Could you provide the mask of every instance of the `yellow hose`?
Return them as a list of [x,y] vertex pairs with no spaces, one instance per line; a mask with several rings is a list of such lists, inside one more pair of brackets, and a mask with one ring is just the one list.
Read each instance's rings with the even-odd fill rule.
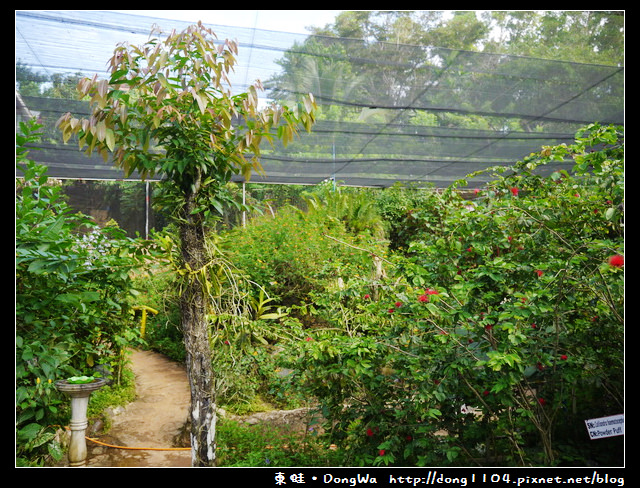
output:
[[[162,448],[140,447],[133,447],[121,446],[113,445],[101,442],[96,439],[86,436],[86,439],[97,444],[107,447],[126,450],[143,450],[166,451],[184,451],[191,450],[191,447],[181,448]],[[264,447],[267,449],[273,449],[273,446],[268,445]],[[335,445],[331,445],[329,449],[335,449]],[[223,449],[220,445],[215,449]],[[282,448],[286,449],[289,447],[286,445]],[[235,449],[235,447],[231,447],[228,449]]]
[[162,448],[140,447],[132,447],[111,445],[86,436],[86,439],[103,446],[108,447],[127,450],[143,450],[166,451],[184,451],[191,450],[191,447],[183,448]]

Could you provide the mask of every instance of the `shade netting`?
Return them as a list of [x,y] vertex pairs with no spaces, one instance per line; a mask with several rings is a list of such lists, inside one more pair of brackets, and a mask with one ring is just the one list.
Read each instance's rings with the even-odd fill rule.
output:
[[[331,178],[346,185],[386,187],[398,182],[440,187],[490,166],[511,164],[544,146],[573,142],[576,131],[589,123],[624,124],[624,67],[564,62],[460,50],[287,33],[209,24],[221,39],[235,39],[239,44],[238,68],[230,80],[237,93],[259,78],[265,86],[264,98],[287,103],[306,93],[312,93],[320,107],[318,121],[310,134],[302,133],[292,144],[266,146],[261,160],[265,175],[254,175],[251,181],[286,184],[315,184]],[[145,43],[154,23],[167,31],[184,29],[189,23],[107,12],[25,11],[16,13],[16,59],[37,72],[108,76],[106,64],[118,42]],[[48,166],[50,176],[61,178],[96,179],[123,179],[122,172],[97,155],[88,157],[74,144],[63,144],[53,125],[64,112],[88,113],[88,105],[79,101],[23,96],[20,109],[37,116],[45,125],[46,138],[32,157]],[[545,170],[571,169],[572,161],[560,161]],[[482,184],[483,176],[469,178],[469,186]]]

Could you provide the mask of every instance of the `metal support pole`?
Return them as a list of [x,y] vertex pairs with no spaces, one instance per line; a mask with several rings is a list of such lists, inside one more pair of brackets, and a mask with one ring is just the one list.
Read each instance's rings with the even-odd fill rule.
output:
[[148,180],[145,184],[145,239],[148,239],[149,235],[149,220],[150,198],[150,190],[149,183]]
[[246,227],[246,212],[245,208],[246,202],[246,184],[243,180],[242,187],[242,199],[243,207],[242,220],[242,224],[243,228]]

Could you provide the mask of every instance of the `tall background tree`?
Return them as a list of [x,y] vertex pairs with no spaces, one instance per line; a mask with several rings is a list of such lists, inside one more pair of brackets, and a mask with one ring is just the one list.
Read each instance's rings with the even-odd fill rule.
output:
[[387,42],[404,44],[437,46],[443,48],[511,54],[568,61],[609,65],[621,65],[624,60],[624,11],[563,10],[559,11],[496,11],[490,10],[468,11],[345,11],[338,15],[333,23],[320,28],[311,28],[312,33],[317,35],[361,39],[370,42]]
[[251,85],[246,93],[233,95],[228,77],[236,62],[237,44],[229,39],[219,43],[214,32],[199,23],[178,33],[174,31],[163,38],[153,37],[142,46],[119,44],[109,62],[110,79],[84,78],[77,84],[81,97],[90,97],[93,110],[89,119],[80,120],[68,113],[59,118],[58,125],[66,141],[77,134],[79,147],[89,153],[96,151],[107,158],[111,152],[114,163],[128,175],[136,171],[144,178],[153,175],[162,175],[160,205],[169,210],[179,229],[182,285],[180,301],[181,319],[191,391],[191,441],[194,466],[213,466],[215,462],[216,403],[208,321],[212,252],[207,243],[207,233],[214,217],[233,199],[225,186],[234,174],[242,173],[247,180],[253,171],[260,171],[259,155],[262,140],[279,138],[285,143],[292,139],[300,126],[309,131],[314,121],[315,102],[311,96],[305,97],[292,108],[273,104],[265,109],[259,109],[258,91],[262,88],[260,82]]
[[[467,129],[505,132],[550,133],[573,133],[576,129],[569,116],[564,120],[538,116],[542,107],[552,108],[550,102],[558,95],[557,79],[568,85],[583,86],[587,64],[623,66],[624,16],[617,12],[563,11],[343,11],[331,24],[311,30],[314,34],[285,52],[279,63],[283,70],[264,83],[274,98],[312,90],[321,105],[314,137],[331,133],[321,144],[306,140],[290,146],[287,151],[326,160],[338,161],[336,174],[341,173],[341,159],[347,167],[353,161],[365,159],[384,161],[389,158],[406,161],[409,154],[442,154],[442,139],[423,137],[413,146],[404,142],[393,144],[381,136],[393,131],[415,134],[432,134],[435,128],[458,129],[462,140]],[[598,120],[603,115],[586,102],[580,114],[588,120]],[[593,91],[594,101],[615,93],[619,86]],[[513,85],[516,76],[520,84]],[[333,146],[330,154],[325,148]]]

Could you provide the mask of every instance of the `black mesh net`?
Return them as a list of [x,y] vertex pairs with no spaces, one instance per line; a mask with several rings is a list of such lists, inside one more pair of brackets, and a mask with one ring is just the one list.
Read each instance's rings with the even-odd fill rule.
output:
[[[573,142],[576,130],[590,122],[624,124],[624,68],[566,62],[438,48],[294,34],[208,24],[220,38],[236,39],[239,44],[238,69],[230,82],[238,93],[258,78],[266,85],[265,98],[288,101],[303,93],[313,93],[320,106],[319,120],[310,134],[303,133],[290,145],[266,146],[261,160],[266,175],[255,175],[251,182],[305,184],[316,184],[329,178],[353,186],[389,186],[399,181],[443,187],[471,173],[495,165],[509,165],[544,146]],[[167,31],[184,29],[189,23],[105,12],[16,12],[16,58],[35,71],[106,76],[105,66],[117,43],[145,44],[154,23]],[[47,137],[32,157],[48,166],[50,175],[58,178],[123,179],[122,172],[98,156],[87,157],[73,144],[62,144],[53,124],[62,113],[86,114],[89,106],[77,101],[24,96],[24,106],[43,121]],[[572,161],[561,161],[546,170],[571,169]],[[470,187],[483,184],[482,176],[469,179]]]

